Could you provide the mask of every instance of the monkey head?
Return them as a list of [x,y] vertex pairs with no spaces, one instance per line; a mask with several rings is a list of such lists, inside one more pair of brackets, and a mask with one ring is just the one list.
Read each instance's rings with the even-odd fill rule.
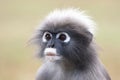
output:
[[50,13],[43,21],[40,25],[38,29],[36,30],[34,38],[35,41],[39,47],[40,48],[38,53],[41,58],[48,61],[57,62],[55,61],[63,62],[67,62],[78,66],[79,67],[83,68],[87,65],[91,64],[92,60],[94,55],[92,51],[94,51],[93,46],[92,48],[94,34],[95,24],[90,18],[89,16],[85,15],[85,13],[76,9],[69,9],[65,10],[56,10]]

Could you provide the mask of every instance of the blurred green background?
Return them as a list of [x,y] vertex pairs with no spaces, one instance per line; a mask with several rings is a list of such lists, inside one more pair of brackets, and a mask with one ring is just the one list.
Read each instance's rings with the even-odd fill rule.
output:
[[30,38],[35,29],[39,24],[39,23],[44,17],[46,15],[51,11],[57,8],[61,8],[76,7],[86,11],[88,15],[90,15],[93,17],[97,24],[98,28],[96,36],[96,41],[100,47],[99,55],[101,59],[109,73],[112,79],[113,80],[120,80],[120,0],[0,0],[0,80],[33,80],[35,79],[35,75],[37,70],[40,65],[40,61],[34,57],[35,52],[34,48],[30,46],[30,47],[27,46],[27,42]]

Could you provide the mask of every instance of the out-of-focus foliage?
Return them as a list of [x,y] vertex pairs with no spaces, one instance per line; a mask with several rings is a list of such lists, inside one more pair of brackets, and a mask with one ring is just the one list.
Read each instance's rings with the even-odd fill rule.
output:
[[38,25],[39,23],[44,17],[46,15],[51,11],[57,8],[61,8],[76,7],[86,11],[87,14],[91,15],[96,22],[98,27],[97,31],[96,32],[96,41],[100,47],[99,55],[102,61],[106,67],[108,71],[111,76],[112,80],[120,80],[120,29],[120,1],[118,0],[0,0],[0,80],[34,80],[35,78],[35,74],[37,70],[40,65],[40,62],[34,58],[34,56],[35,52],[33,48],[27,46],[27,42],[31,36],[34,30]]

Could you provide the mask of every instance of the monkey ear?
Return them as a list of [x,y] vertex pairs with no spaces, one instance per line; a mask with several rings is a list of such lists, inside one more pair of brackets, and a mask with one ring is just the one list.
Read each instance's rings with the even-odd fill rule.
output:
[[85,31],[85,36],[87,41],[86,44],[89,45],[93,39],[93,34],[88,31],[86,33]]

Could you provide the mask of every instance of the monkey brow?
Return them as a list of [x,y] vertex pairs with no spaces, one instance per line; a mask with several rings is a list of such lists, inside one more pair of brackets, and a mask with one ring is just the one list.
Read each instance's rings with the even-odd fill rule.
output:
[[51,32],[48,30],[38,30],[42,33],[47,32]]
[[56,32],[49,30],[39,30],[41,33],[48,32],[53,34],[54,35],[60,32]]

